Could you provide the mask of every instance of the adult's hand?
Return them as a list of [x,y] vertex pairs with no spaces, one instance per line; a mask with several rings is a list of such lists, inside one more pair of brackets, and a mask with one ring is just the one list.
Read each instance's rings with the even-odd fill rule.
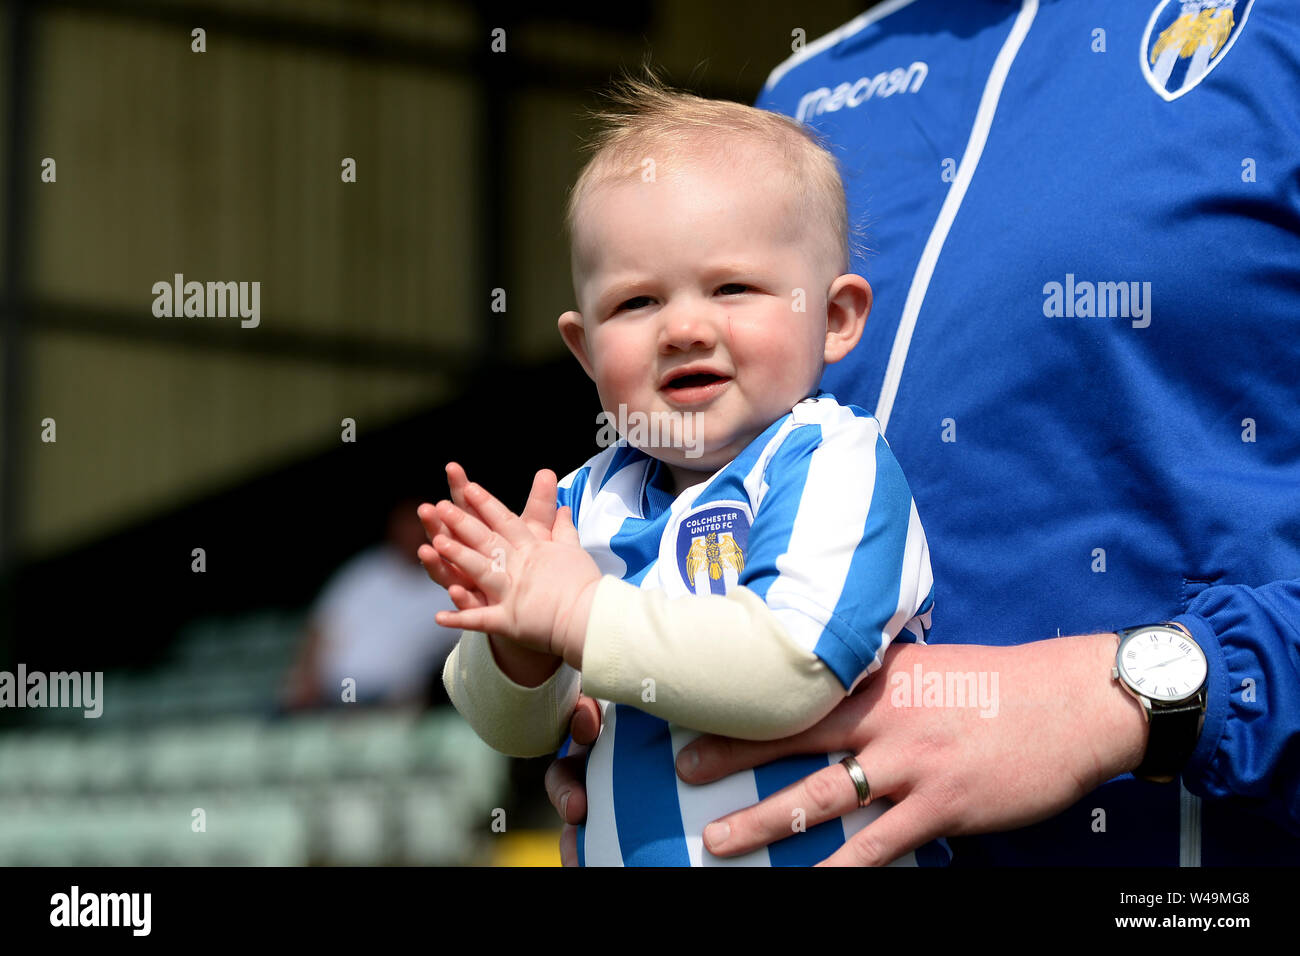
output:
[[598,735],[601,721],[599,704],[590,697],[580,696],[571,719],[570,732],[574,742],[567,756],[553,762],[545,774],[545,784],[548,796],[564,823],[560,841],[561,860],[564,866],[578,866],[576,826],[585,820],[587,811],[584,771],[587,751]]
[[[756,742],[706,736],[681,750],[677,771],[685,782],[700,784],[789,755],[841,751],[854,752],[869,781],[873,799],[887,797],[895,804],[856,834],[825,863],[836,865],[884,865],[936,837],[1015,829],[1060,812],[1109,779],[1138,765],[1145,750],[1148,729],[1139,704],[1109,678],[1119,640],[1113,633],[1050,640],[1011,647],[895,644],[887,652],[881,669],[818,725],[784,740]],[[789,836],[793,809],[803,808],[808,827],[855,810],[856,789],[844,768],[836,763],[748,808],[725,816],[704,830],[705,848],[721,857],[743,853]],[[924,674],[945,681],[948,673],[986,672],[989,688],[997,675],[996,713],[982,717],[980,706],[922,706]],[[902,706],[903,685],[912,692],[911,706]],[[576,815],[571,794],[568,817]]]

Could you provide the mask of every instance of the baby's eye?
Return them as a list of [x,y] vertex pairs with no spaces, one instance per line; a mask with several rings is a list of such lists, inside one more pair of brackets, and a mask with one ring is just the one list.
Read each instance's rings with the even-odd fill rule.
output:
[[636,310],[650,304],[652,300],[647,296],[638,296],[629,299],[618,305],[614,310],[615,313],[626,310]]
[[742,294],[746,292],[751,291],[751,287],[740,283],[729,283],[719,287],[717,291],[721,294],[728,295]]

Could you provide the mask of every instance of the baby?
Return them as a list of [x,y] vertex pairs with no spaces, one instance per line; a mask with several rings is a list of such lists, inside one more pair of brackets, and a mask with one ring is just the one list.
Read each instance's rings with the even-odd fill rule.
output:
[[[750,739],[780,739],[817,723],[878,666],[891,640],[923,640],[929,627],[933,583],[926,542],[909,488],[873,416],[818,389],[824,366],[842,359],[858,342],[873,299],[869,284],[848,271],[850,255],[845,194],[834,159],[803,126],[781,115],[668,90],[654,81],[632,80],[616,86],[591,158],[571,192],[568,219],[577,310],[560,316],[559,332],[597,389],[609,421],[624,424],[622,437],[559,482],[539,471],[524,515],[517,516],[450,464],[451,501],[419,509],[432,543],[419,552],[431,576],[448,588],[459,610],[439,612],[439,624],[467,629],[443,671],[450,699],[485,741],[509,755],[551,754],[563,742],[579,689],[601,702],[602,728],[587,763],[588,816],[577,843],[583,865],[807,865],[824,859],[887,806],[883,801],[819,825],[794,811],[790,838],[741,857],[718,859],[702,848],[704,825],[783,788],[844,755],[788,758],[702,786],[685,785],[674,772],[676,754],[703,731]],[[947,855],[933,843],[902,862]],[[845,771],[865,796],[859,767],[851,762]]]

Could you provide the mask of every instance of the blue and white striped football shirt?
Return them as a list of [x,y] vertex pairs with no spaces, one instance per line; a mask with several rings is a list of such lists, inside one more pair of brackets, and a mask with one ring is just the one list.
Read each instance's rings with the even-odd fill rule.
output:
[[[603,571],[644,588],[662,588],[671,597],[725,592],[739,584],[761,596],[797,644],[818,655],[849,692],[879,661],[891,640],[923,640],[929,628],[933,583],[926,541],[908,485],[874,418],[861,408],[842,405],[823,390],[772,424],[733,461],[711,477],[675,496],[668,467],[640,450],[625,445],[608,447],[560,482],[559,505],[570,505],[583,547]],[[588,817],[577,842],[582,865],[807,865],[820,861],[885,809],[883,802],[823,824],[745,856],[723,860],[703,851],[701,834],[706,823],[767,796],[840,758],[843,754],[788,758],[699,787],[679,782],[675,772],[675,754],[699,734],[624,704],[603,702],[602,733],[589,754],[587,772]],[[900,863],[945,864],[947,851],[932,843]]]

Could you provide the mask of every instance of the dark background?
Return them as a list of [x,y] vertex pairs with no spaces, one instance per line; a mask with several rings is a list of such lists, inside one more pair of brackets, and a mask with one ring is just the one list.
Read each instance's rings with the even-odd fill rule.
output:
[[[830,3],[795,10],[781,3],[565,2],[530,6],[455,3],[134,3],[99,2],[2,3],[3,83],[0,334],[3,362],[0,444],[0,574],[4,581],[0,666],[95,669],[154,661],[187,619],[263,607],[304,607],[339,562],[380,536],[387,507],[404,493],[434,499],[446,493],[442,466],[453,457],[512,506],[520,505],[537,467],[568,473],[594,451],[596,394],[554,332],[555,317],[570,306],[567,253],[559,227],[564,191],[581,165],[582,111],[615,73],[650,58],[674,81],[704,94],[752,101],[769,71],[789,55],[795,28],[811,41],[872,4]],[[227,319],[155,319],[150,285],[177,272],[199,280],[261,280],[262,324],[248,330]],[[353,412],[357,395],[386,383],[404,390],[400,399],[378,394]],[[342,154],[358,159],[358,183],[338,181]],[[357,442],[339,441],[341,417],[357,419]],[[337,229],[319,228],[312,217],[337,207]],[[495,287],[510,295],[505,314],[487,307]],[[59,163],[56,184],[39,179],[46,155]],[[38,439],[47,414],[57,421],[57,443]],[[491,30],[506,30],[507,52],[491,53]],[[206,53],[190,51],[192,28],[206,30]],[[206,549],[207,572],[190,571],[194,547]],[[274,254],[259,254],[255,236],[275,235]],[[223,395],[258,393],[222,412]],[[323,302],[311,291],[333,282],[338,294]],[[458,182],[446,170],[473,170],[472,181]]]

